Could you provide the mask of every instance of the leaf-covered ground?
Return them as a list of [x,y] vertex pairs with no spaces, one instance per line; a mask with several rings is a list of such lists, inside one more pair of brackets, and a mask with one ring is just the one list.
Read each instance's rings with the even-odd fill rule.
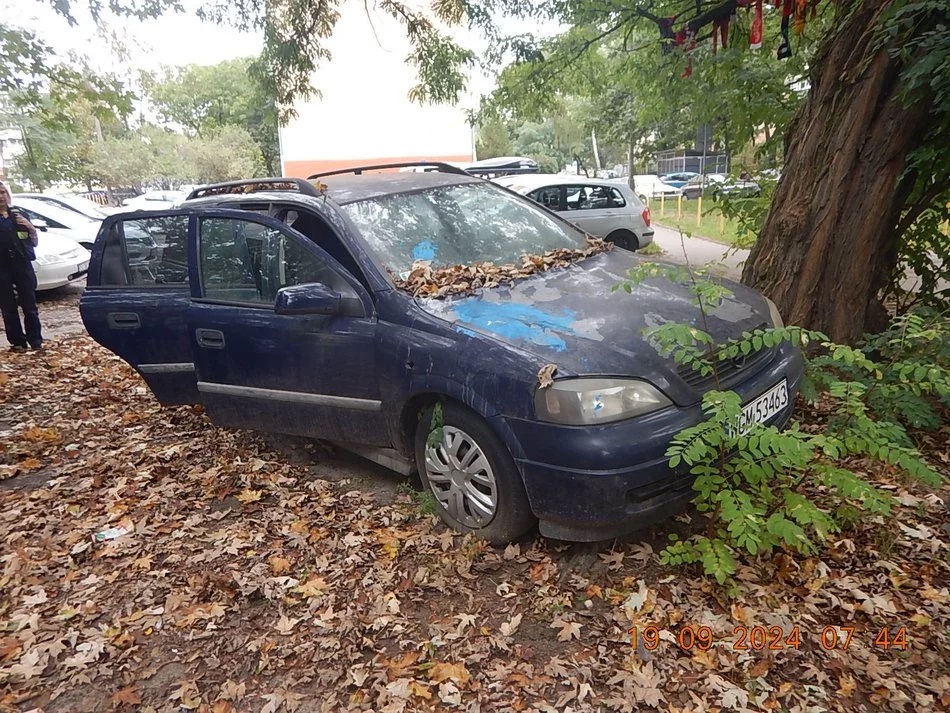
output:
[[[621,542],[571,546],[535,536],[501,551],[448,531],[407,493],[341,478],[324,447],[298,448],[293,459],[262,435],[214,428],[198,408],[161,409],[129,368],[84,336],[52,341],[46,353],[0,354],[0,710],[79,711],[139,710],[266,711],[478,711],[937,710],[950,704],[947,492],[930,493],[883,471],[872,475],[903,503],[897,515],[876,532],[866,522],[810,559],[784,555],[746,562],[739,572],[739,595],[730,601],[694,571],[663,569],[657,559],[668,532],[689,530],[688,517]],[[948,472],[950,426],[927,443],[937,466]],[[117,539],[93,544],[93,534],[118,525],[131,531]],[[906,650],[883,644],[884,628],[890,641],[906,639]]]

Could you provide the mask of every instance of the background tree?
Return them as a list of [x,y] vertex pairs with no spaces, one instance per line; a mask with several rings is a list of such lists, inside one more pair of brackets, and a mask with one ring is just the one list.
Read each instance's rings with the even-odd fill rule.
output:
[[233,126],[224,126],[198,139],[189,142],[188,147],[191,154],[190,161],[194,168],[195,183],[207,183],[234,180],[254,175],[255,169],[261,162],[260,150],[253,138],[244,128]]
[[842,341],[855,341],[864,329],[880,330],[887,316],[877,297],[894,274],[903,236],[917,218],[950,190],[950,161],[945,148],[950,140],[950,33],[947,3],[869,0],[841,7],[842,16],[815,59],[809,96],[789,127],[785,142],[785,169],[761,235],[743,272],[743,281],[770,293],[791,321],[819,329]]
[[508,127],[505,121],[499,116],[489,116],[479,127],[476,145],[476,155],[479,160],[484,159],[512,155],[512,143]]
[[264,165],[252,173],[262,172],[276,176],[280,171],[277,119],[277,112],[274,99],[251,72],[252,58],[240,58],[208,66],[194,65],[169,69],[162,78],[146,76],[143,82],[147,95],[163,120],[185,127],[201,138],[224,127],[240,127],[246,130],[257,144]]

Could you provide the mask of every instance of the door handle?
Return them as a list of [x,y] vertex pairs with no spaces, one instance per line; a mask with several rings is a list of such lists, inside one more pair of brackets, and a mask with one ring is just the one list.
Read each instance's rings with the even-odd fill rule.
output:
[[198,345],[205,348],[218,349],[223,349],[225,346],[225,339],[223,334],[220,330],[196,328],[196,340]]
[[107,314],[107,322],[110,329],[135,329],[141,326],[139,313],[123,312],[112,312]]

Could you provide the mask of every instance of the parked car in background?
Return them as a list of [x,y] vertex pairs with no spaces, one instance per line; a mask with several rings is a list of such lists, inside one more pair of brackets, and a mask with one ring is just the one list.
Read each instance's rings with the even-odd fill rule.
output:
[[154,210],[170,208],[174,207],[186,198],[187,193],[179,190],[153,190],[145,192],[141,195],[123,201],[122,205],[124,209],[131,210]]
[[539,165],[535,160],[525,157],[496,157],[475,162],[461,166],[466,172],[480,177],[489,178],[518,174],[527,174],[540,172]]
[[701,195],[715,198],[720,196],[741,197],[753,197],[761,194],[761,187],[754,181],[734,178],[724,174],[709,174],[705,176],[697,176],[691,179],[683,186],[682,192],[685,199],[695,199]]
[[651,174],[646,175],[635,175],[627,182],[633,189],[642,202],[647,203],[651,200],[658,200],[662,198],[666,200],[675,200],[681,193],[679,188],[670,185],[662,181],[659,176]]
[[650,211],[624,182],[608,179],[597,179],[565,174],[527,174],[495,178],[494,182],[527,197],[556,212],[586,232],[631,250],[642,248],[653,241],[654,231],[650,226]]
[[659,179],[665,183],[676,188],[681,188],[691,179],[701,174],[694,172],[685,172],[676,172],[663,174],[659,176]]
[[[688,464],[672,469],[665,454],[674,435],[704,420],[701,397],[713,387],[738,392],[750,423],[786,424],[802,374],[801,353],[789,343],[768,346],[720,365],[717,382],[656,351],[643,329],[666,320],[696,325],[702,318],[688,284],[657,278],[633,285],[632,294],[612,289],[642,258],[626,250],[606,250],[487,288],[463,286],[481,263],[522,265],[525,254],[553,255],[590,247],[583,232],[554,213],[498,185],[442,163],[439,172],[347,174],[359,168],[313,175],[326,189],[298,179],[255,179],[199,188],[178,209],[113,215],[103,221],[79,310],[91,337],[133,366],[162,404],[201,403],[212,422],[224,427],[262,429],[342,443],[404,474],[416,470],[447,525],[499,544],[529,532],[538,520],[543,535],[568,540],[602,540],[645,526],[681,510],[694,495]],[[752,289],[725,281],[731,292],[702,322],[718,344],[758,328],[782,324],[774,305]],[[130,222],[165,236],[151,274],[131,271],[124,242]],[[432,269],[460,267],[457,295],[424,297],[416,281],[421,259]],[[552,384],[538,382],[556,364]]]
[[81,196],[66,194],[34,193],[16,193],[16,197],[25,198],[53,205],[63,209],[75,212],[89,219],[100,221],[116,209],[101,205]]
[[33,264],[37,280],[37,291],[49,290],[64,286],[85,276],[89,266],[90,252],[72,239],[44,228],[39,228],[38,243],[34,250],[36,259]]
[[38,220],[53,234],[68,238],[91,250],[99,229],[102,218],[92,218],[75,211],[60,206],[55,203],[17,193],[12,196],[13,204],[22,210],[35,225]]

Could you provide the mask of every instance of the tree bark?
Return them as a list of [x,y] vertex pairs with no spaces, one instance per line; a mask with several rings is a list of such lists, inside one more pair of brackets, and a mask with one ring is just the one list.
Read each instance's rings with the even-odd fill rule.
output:
[[867,329],[878,329],[883,313],[877,295],[896,262],[899,236],[896,229],[902,209],[913,186],[913,176],[904,175],[908,156],[927,135],[932,117],[924,104],[909,107],[898,98],[901,64],[884,49],[874,50],[878,20],[892,0],[865,0],[848,16],[842,19],[815,59],[809,95],[785,134],[785,166],[761,234],[743,270],[742,281],[774,299],[786,322],[822,331],[836,341],[853,345]]

